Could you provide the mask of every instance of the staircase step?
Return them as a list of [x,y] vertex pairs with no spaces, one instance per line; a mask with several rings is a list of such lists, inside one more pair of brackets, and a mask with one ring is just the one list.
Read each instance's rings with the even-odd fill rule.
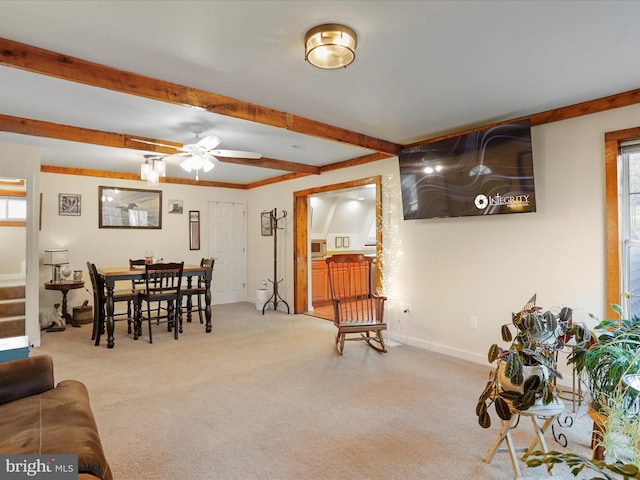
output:
[[0,286],[0,300],[21,299],[25,298],[25,285],[10,285],[8,286]]
[[8,317],[21,316],[25,315],[25,299],[20,299],[18,300],[4,301],[0,301],[0,319]]
[[0,338],[12,337],[25,335],[25,316],[16,316],[14,317],[0,319]]

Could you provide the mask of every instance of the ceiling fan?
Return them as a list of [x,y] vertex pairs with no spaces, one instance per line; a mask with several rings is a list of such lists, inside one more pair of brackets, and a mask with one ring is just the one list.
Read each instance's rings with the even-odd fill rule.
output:
[[195,171],[196,175],[196,181],[199,180],[199,169],[207,172],[214,168],[216,157],[225,157],[240,158],[259,159],[262,155],[256,152],[242,151],[238,150],[216,149],[223,139],[215,135],[208,135],[202,138],[199,136],[203,131],[200,125],[191,125],[191,131],[195,137],[186,143],[181,147],[177,147],[143,140],[135,139],[136,141],[177,149],[179,153],[168,155],[165,159],[177,158],[182,159],[181,167],[188,172]]

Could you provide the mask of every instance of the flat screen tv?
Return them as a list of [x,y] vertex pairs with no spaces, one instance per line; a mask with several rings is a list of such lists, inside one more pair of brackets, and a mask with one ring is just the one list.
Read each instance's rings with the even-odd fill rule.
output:
[[530,121],[524,120],[491,127],[438,141],[404,148],[399,156],[404,220],[535,212],[536,208]]

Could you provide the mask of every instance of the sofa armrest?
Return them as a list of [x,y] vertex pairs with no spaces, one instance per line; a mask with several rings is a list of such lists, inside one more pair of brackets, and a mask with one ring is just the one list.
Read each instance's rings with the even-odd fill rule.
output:
[[22,398],[33,395],[39,394],[54,388],[53,367],[53,361],[50,356],[42,355],[0,363],[0,405]]

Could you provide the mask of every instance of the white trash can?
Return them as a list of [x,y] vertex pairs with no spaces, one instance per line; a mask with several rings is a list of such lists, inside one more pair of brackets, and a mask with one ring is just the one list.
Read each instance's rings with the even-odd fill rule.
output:
[[263,308],[269,297],[269,294],[267,289],[257,289],[256,292],[256,309],[261,311]]

